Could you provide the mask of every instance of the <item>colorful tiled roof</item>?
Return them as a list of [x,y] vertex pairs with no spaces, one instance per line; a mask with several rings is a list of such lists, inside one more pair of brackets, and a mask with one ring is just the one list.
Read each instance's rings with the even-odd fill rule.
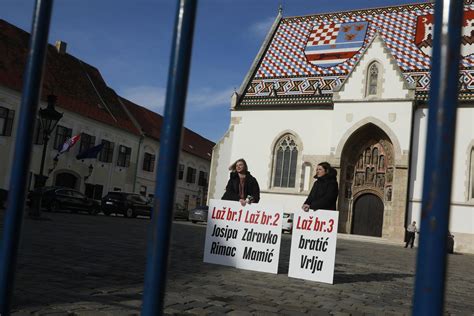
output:
[[[241,99],[240,105],[255,105],[275,95],[283,99],[291,97],[306,97],[312,103],[318,98],[312,96],[319,95],[326,99],[336,88],[340,86],[355,65],[377,33],[381,36],[396,61],[408,83],[413,84],[419,94],[429,90],[430,76],[431,31],[434,10],[432,3],[416,4],[296,17],[282,18],[259,64],[253,77],[246,88],[244,98]],[[463,40],[461,79],[466,90],[474,90],[474,5],[465,5]]]
[[[46,61],[44,71],[41,100],[46,100],[46,95],[53,94],[58,96],[57,103],[58,107],[106,124],[125,130],[139,136],[139,131],[134,125],[118,100],[118,95],[106,85],[98,69],[68,54],[59,54],[54,46],[48,44]],[[29,41],[29,34],[5,21],[0,19],[0,85],[21,93],[24,69],[26,64]]]
[[[159,141],[161,136],[161,128],[163,124],[163,117],[158,114],[132,102],[126,99],[121,98],[122,103],[124,104],[130,113],[135,119],[140,126],[144,134]],[[209,161],[211,160],[212,152],[215,143],[184,127],[184,132],[182,144],[182,150],[186,152]]]

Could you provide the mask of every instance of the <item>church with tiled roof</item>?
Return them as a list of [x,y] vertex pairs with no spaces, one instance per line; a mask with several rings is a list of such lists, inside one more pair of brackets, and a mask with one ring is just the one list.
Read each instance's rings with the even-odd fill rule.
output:
[[[433,38],[434,9],[433,3],[425,3],[292,17],[283,17],[283,11],[279,12],[241,86],[233,95],[231,101],[231,119],[228,131],[214,148],[209,190],[210,198],[220,199],[228,179],[228,166],[241,157],[246,159],[251,173],[258,180],[261,190],[261,202],[278,203],[289,213],[299,212],[314,182],[315,169],[318,163],[327,161],[337,170],[339,187],[337,206],[339,213],[339,232],[384,238],[403,241],[406,225],[420,217],[424,158],[429,154],[425,147],[428,111],[427,99],[430,86],[430,69]],[[456,236],[456,252],[474,252],[474,96],[474,5],[465,4],[459,82],[459,102],[450,226],[450,232]]]

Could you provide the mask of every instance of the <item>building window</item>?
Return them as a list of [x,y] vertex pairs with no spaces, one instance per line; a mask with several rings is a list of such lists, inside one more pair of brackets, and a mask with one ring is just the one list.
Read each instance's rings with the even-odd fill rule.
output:
[[149,153],[145,153],[144,155],[143,166],[143,170],[147,171],[152,172],[154,171],[155,159],[155,155]]
[[130,165],[131,149],[132,148],[121,145],[119,146],[119,150],[117,162],[117,166],[124,167],[129,167]]
[[474,199],[474,146],[471,150],[470,157],[470,186],[469,195],[469,199]]
[[33,138],[33,144],[38,145],[43,145],[44,143],[44,131],[41,126],[40,120],[38,119],[37,119],[35,124],[35,128]]
[[4,107],[0,107],[0,136],[11,136],[14,118],[15,111],[13,110],[8,109]]
[[72,136],[72,129],[62,126],[58,125],[56,129],[56,133],[54,141],[54,149],[60,150],[65,141]]
[[196,179],[196,169],[192,168],[193,167],[189,167],[187,168],[186,181],[188,183],[195,183]]
[[201,186],[207,186],[207,173],[203,171],[201,171],[199,172],[198,185]]
[[296,171],[297,162],[298,154],[298,149],[295,141],[293,135],[286,135],[278,141],[274,151],[274,179],[273,183],[274,187],[295,187]]
[[185,166],[183,164],[179,164],[178,178],[179,180],[183,180],[184,176],[184,172]]
[[80,147],[79,152],[82,152],[92,147],[94,147],[95,143],[95,136],[90,135],[85,133],[81,133],[80,143]]
[[190,197],[189,195],[185,195],[184,200],[184,209],[187,210],[189,206],[189,201]]
[[373,62],[369,67],[367,79],[368,79],[367,90],[367,94],[368,96],[373,95],[377,95],[378,91],[379,68],[377,62]]
[[99,161],[108,163],[112,162],[113,156],[114,147],[114,143],[106,140],[102,140],[103,147],[99,155]]

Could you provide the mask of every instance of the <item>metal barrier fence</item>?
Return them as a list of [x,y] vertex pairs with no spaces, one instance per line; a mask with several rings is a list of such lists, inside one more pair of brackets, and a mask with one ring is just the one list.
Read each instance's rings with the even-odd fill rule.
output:
[[[446,237],[448,229],[457,102],[463,4],[462,0],[437,0],[435,6],[436,16],[434,39],[432,77],[430,94],[427,147],[432,154],[426,157],[423,196],[420,243],[418,254],[413,313],[417,315],[441,315],[443,311],[446,264]],[[165,289],[175,183],[184,113],[197,0],[180,0],[177,11],[168,81],[165,111],[158,166],[156,197],[152,222],[153,227],[148,240],[147,262],[142,315],[162,314]],[[14,163],[11,174],[9,202],[5,217],[0,253],[0,315],[9,315],[14,281],[14,275],[22,224],[27,177],[31,158],[33,129],[39,102],[41,81],[53,4],[53,0],[37,0],[34,12],[27,66],[25,72],[19,119],[17,137],[15,143]]]

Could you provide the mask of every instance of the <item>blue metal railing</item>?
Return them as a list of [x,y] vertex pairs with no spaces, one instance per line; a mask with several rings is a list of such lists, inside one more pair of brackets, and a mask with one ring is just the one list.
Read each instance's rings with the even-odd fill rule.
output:
[[46,53],[53,0],[37,0],[34,11],[28,58],[25,71],[19,118],[16,133],[14,160],[10,178],[9,199],[4,222],[4,229],[0,252],[0,315],[9,315],[14,281],[14,275],[23,218],[26,187],[32,151],[32,140],[40,94],[43,69]]
[[463,0],[437,0],[435,6],[435,24],[428,120],[423,196],[420,231],[421,233],[417,261],[413,315],[443,315],[446,266],[446,248],[449,220],[452,176],[457,106],[458,100],[461,33],[463,22]]
[[179,156],[184,114],[191,55],[197,0],[180,0],[176,19],[168,81],[164,118],[161,135],[160,151],[156,183],[154,212],[152,222],[152,229],[149,233],[143,305],[142,310],[142,315],[157,315],[162,313],[166,282],[167,265],[168,257],[176,179]]

